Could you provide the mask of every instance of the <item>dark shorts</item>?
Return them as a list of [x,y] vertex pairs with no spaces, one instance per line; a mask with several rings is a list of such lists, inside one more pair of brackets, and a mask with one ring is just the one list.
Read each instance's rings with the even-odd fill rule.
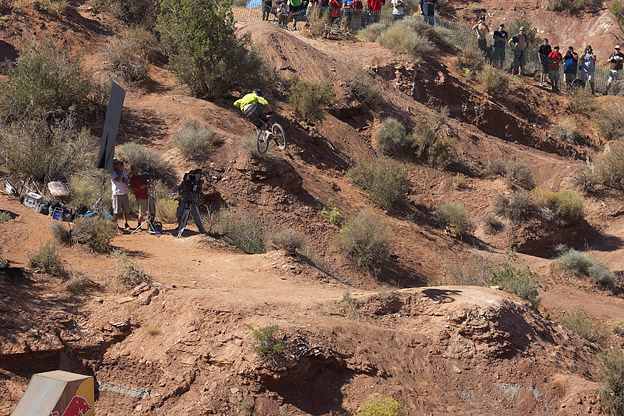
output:
[[542,74],[549,74],[549,63],[547,62],[543,62],[542,65]]
[[266,122],[266,115],[265,106],[260,104],[249,104],[245,109],[244,113],[248,120],[254,124],[257,128],[261,128]]

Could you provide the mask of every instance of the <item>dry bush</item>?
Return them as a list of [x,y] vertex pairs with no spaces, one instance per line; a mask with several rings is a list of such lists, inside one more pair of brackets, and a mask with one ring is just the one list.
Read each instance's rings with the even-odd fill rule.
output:
[[153,336],[159,335],[161,332],[161,330],[155,325],[147,325],[149,326],[145,327],[145,331],[148,335]]
[[483,218],[483,222],[485,229],[485,233],[492,235],[497,234],[504,229],[504,224],[497,218],[495,214],[491,213],[487,213]]
[[209,153],[211,148],[217,144],[218,140],[215,132],[207,126],[202,126],[197,120],[192,120],[186,122],[181,130],[175,134],[173,141],[173,146],[177,147],[183,156],[188,160],[201,161],[205,160]]
[[314,7],[307,19],[307,24],[304,30],[304,34],[313,39],[320,38],[324,37],[327,31],[328,26],[330,21],[330,13],[321,13],[321,8],[317,6],[318,7]]
[[471,46],[464,48],[458,57],[458,64],[460,68],[470,71],[471,76],[472,75],[476,74],[483,69],[486,63],[483,53],[484,52]]
[[157,200],[156,205],[156,211],[160,220],[164,223],[169,224],[177,223],[177,217],[178,201],[171,199],[162,198]]
[[522,190],[512,193],[511,198],[508,198],[501,194],[497,195],[494,205],[494,212],[498,215],[508,218],[514,222],[519,222],[527,218],[532,215],[535,209],[531,196],[528,192]]
[[408,184],[406,167],[402,164],[386,157],[380,157],[370,160],[357,162],[355,166],[348,171],[348,175],[352,178],[355,184],[367,192],[370,196],[372,200],[385,210],[389,210],[394,206],[404,201]]
[[92,251],[99,253],[107,253],[111,251],[112,247],[110,243],[112,237],[118,233],[118,226],[114,223],[106,219],[98,217],[82,218],[76,222],[72,230],[72,240],[77,243],[81,244],[85,244],[89,246]]
[[56,245],[51,241],[48,242],[40,246],[38,251],[29,254],[29,267],[35,272],[40,273],[44,273],[50,276],[63,279],[66,277],[66,273],[59,256]]
[[534,179],[531,171],[527,165],[520,163],[513,162],[509,162],[505,174],[509,182],[510,186],[517,186],[524,189],[529,190],[533,189],[535,185]]
[[487,172],[490,174],[505,176],[507,168],[507,164],[503,159],[497,158],[499,159],[495,159],[488,161],[486,168]]
[[258,152],[257,145],[257,137],[255,132],[253,132],[242,136],[241,141],[241,146],[248,152],[250,159],[260,159],[264,156]]
[[573,224],[583,219],[585,203],[583,198],[575,191],[566,189],[555,192],[550,191],[543,187],[537,187],[531,193],[535,205],[541,212],[545,219],[554,221],[557,225],[562,226]]
[[88,290],[92,289],[96,289],[100,287],[100,285],[85,274],[72,272],[71,271],[69,279],[65,282],[65,286],[68,291],[73,295],[80,295],[85,294]]
[[407,135],[406,130],[403,124],[397,120],[391,117],[387,117],[383,122],[381,126],[375,131],[374,135],[377,145],[378,151],[385,156],[396,156],[404,153],[410,147],[407,141]]
[[601,406],[604,411],[612,415],[620,415],[624,414],[624,350],[618,346],[613,346],[608,349],[599,353],[597,357],[598,361],[598,378],[604,383],[599,390],[601,401]]
[[105,11],[128,24],[138,26],[142,26],[146,28],[152,28],[156,22],[157,16],[160,10],[159,4],[159,0],[90,0],[89,4],[99,11]]
[[413,150],[413,153],[416,158],[425,162],[432,166],[443,169],[447,168],[457,161],[458,157],[455,147],[455,140],[452,138],[448,138],[438,133],[437,129],[424,121],[420,121],[413,130],[408,139]]
[[157,41],[153,34],[144,29],[137,28],[126,31],[119,37],[110,40],[105,50],[105,55],[108,64],[114,72],[127,82],[137,82],[149,80],[149,56],[157,46]]
[[594,97],[591,92],[586,89],[577,88],[573,90],[569,107],[571,111],[576,112],[574,113],[582,114],[589,117],[597,111],[600,107],[600,106]]
[[440,284],[442,285],[465,286],[487,286],[489,280],[492,273],[492,266],[488,259],[479,255],[474,255],[468,259],[457,260],[451,267],[445,267],[444,273],[444,277]]
[[69,5],[67,0],[35,0],[33,4],[36,9],[43,12],[59,17],[64,14],[66,10]]
[[467,176],[462,173],[456,173],[453,177],[450,182],[450,188],[456,190],[460,190],[466,187],[467,183]]
[[586,9],[592,9],[601,8],[604,0],[548,0],[548,9],[553,11],[566,12],[570,14],[574,14]]
[[306,122],[311,123],[321,122],[324,118],[324,109],[330,105],[335,96],[331,84],[327,82],[319,83],[308,82],[295,78],[291,81],[290,88],[289,103],[294,109],[297,116],[303,118]]
[[54,221],[51,225],[51,230],[53,238],[61,244],[68,246],[73,244],[73,238],[71,230],[67,226],[66,224],[60,221]]
[[511,91],[510,84],[510,79],[508,75],[502,71],[496,69],[490,65],[485,64],[481,71],[477,72],[476,79],[486,92],[491,95],[498,98],[508,98]]
[[454,202],[448,202],[439,206],[436,210],[436,217],[441,226],[452,228],[458,237],[462,237],[474,231],[474,221],[467,213],[463,204]]
[[0,224],[4,223],[12,219],[11,215],[8,212],[0,210]]
[[132,170],[145,171],[149,172],[153,180],[161,181],[166,185],[171,186],[175,186],[174,168],[170,163],[162,159],[158,153],[148,148],[135,143],[130,142],[124,144],[119,147],[118,152],[119,158],[128,162],[129,166]]
[[609,150],[601,154],[594,163],[595,169],[595,177],[597,182],[605,186],[619,190],[624,190],[624,143],[614,143]]
[[561,139],[570,144],[575,145],[582,145],[584,146],[591,145],[591,141],[589,137],[580,132],[577,128],[576,123],[573,118],[569,117],[565,117],[558,122],[554,130],[554,134]]
[[350,218],[339,232],[337,243],[342,252],[350,259],[354,261],[358,267],[366,268],[376,274],[378,274],[382,267],[388,260],[390,254],[391,244],[390,236],[385,223],[382,219],[375,215],[369,209],[363,209],[357,216]]
[[239,248],[249,254],[263,253],[266,252],[266,243],[270,230],[271,226],[264,218],[256,217],[244,213],[222,210],[215,215],[211,232],[221,235],[229,243]]
[[554,264],[557,269],[569,274],[580,277],[584,276],[589,278],[596,284],[606,289],[615,290],[617,285],[617,280],[613,272],[606,265],[595,258],[577,250],[572,249],[563,253],[556,259]]
[[386,24],[378,23],[374,23],[361,30],[358,34],[358,36],[367,41],[372,42],[377,41],[378,39],[387,28]]
[[583,307],[575,307],[573,311],[565,315],[560,321],[561,325],[577,334],[588,341],[601,344],[608,340],[609,334],[607,330],[603,324],[589,315]]
[[112,190],[111,189],[109,177],[107,172],[103,172],[99,170],[92,169],[80,172],[72,176],[69,182],[70,197],[70,201],[73,206],[77,206],[83,204],[90,208],[101,196],[103,201],[111,201]]
[[121,289],[129,289],[134,287],[143,282],[149,282],[149,277],[135,264],[127,258],[127,254],[123,251],[119,250],[114,252],[114,255],[117,266],[115,277]]
[[270,235],[269,238],[268,244],[271,248],[276,250],[283,249],[290,255],[296,255],[298,250],[299,252],[305,248],[305,235],[295,230],[288,228],[284,228]]
[[345,87],[348,92],[361,103],[373,110],[380,109],[384,103],[382,95],[368,78],[368,75],[364,72],[358,72],[347,79]]
[[437,47],[425,37],[418,34],[408,25],[398,21],[393,24],[378,38],[378,42],[383,46],[397,53],[407,54],[417,59],[433,54],[437,51]]
[[619,139],[623,136],[624,126],[624,103],[617,101],[613,101],[602,105],[596,110],[591,113],[591,120],[605,139],[610,140],[615,140]]

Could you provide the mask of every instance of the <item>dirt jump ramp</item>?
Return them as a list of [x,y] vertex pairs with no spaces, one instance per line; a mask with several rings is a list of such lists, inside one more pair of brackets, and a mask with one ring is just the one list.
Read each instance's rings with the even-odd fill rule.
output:
[[94,381],[92,377],[58,370],[33,375],[23,396],[10,416],[94,416]]

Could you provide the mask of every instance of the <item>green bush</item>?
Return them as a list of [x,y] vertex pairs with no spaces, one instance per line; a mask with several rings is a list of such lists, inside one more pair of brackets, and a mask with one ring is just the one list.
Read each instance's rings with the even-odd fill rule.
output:
[[398,21],[393,24],[384,32],[378,38],[378,42],[383,46],[397,53],[406,54],[418,59],[432,54],[437,51],[436,46],[430,42],[427,38],[418,34],[408,25]]
[[601,399],[601,406],[603,410],[611,415],[620,416],[624,414],[624,350],[618,346],[611,346],[613,347],[599,353],[597,357],[598,363],[598,378],[604,383],[599,390],[599,394]]
[[488,94],[498,98],[508,98],[511,89],[509,76],[505,73],[496,69],[489,65],[485,65],[482,70],[477,73],[476,78],[477,80]]
[[270,230],[270,226],[264,219],[252,216],[247,214],[223,210],[216,215],[214,229],[211,231],[221,235],[229,243],[237,247],[250,254],[266,252],[266,241]]
[[535,185],[534,179],[532,173],[527,165],[520,163],[513,162],[509,162],[506,171],[506,176],[511,187],[512,186],[517,186],[524,189],[529,190],[533,189]]
[[327,208],[329,207],[323,207],[320,214],[332,224],[335,225],[339,225],[343,222],[343,218],[338,209],[335,206],[330,209]]
[[372,200],[385,210],[389,210],[400,202],[404,201],[407,189],[408,182],[406,169],[404,165],[391,159],[383,157],[379,157],[373,160],[357,162],[355,166],[348,171],[348,174],[353,180],[356,185],[366,191],[370,196]]
[[88,245],[93,252],[102,253],[107,253],[111,251],[112,247],[110,243],[112,237],[118,233],[118,228],[116,224],[103,218],[95,217],[90,217],[76,221],[72,230],[72,240],[77,243]]
[[40,273],[44,273],[50,276],[58,278],[65,278],[66,274],[59,255],[57,251],[57,246],[53,242],[49,241],[48,242],[40,246],[39,251],[35,252],[29,254],[29,267],[35,272]]
[[139,25],[150,29],[154,26],[160,7],[159,0],[91,0],[90,3],[99,11],[106,11],[126,23],[133,25]]
[[129,166],[124,166],[128,169],[142,171],[148,171],[153,179],[160,181],[169,186],[175,186],[174,167],[168,162],[162,159],[159,154],[153,151],[148,148],[135,143],[129,142],[120,146],[117,153],[119,158],[126,161]]
[[266,359],[273,359],[283,354],[286,348],[284,344],[275,338],[275,333],[279,331],[279,326],[274,325],[256,329],[251,328],[253,336],[256,342],[255,352],[262,357]]
[[606,328],[600,322],[589,315],[583,307],[575,307],[571,313],[565,315],[561,320],[561,325],[577,334],[588,341],[601,344],[608,340],[609,334]]
[[615,289],[616,283],[616,278],[612,271],[604,264],[595,258],[577,250],[572,249],[561,254],[555,261],[555,267],[564,272],[579,277],[585,276],[590,278],[595,284],[608,289]]
[[148,282],[150,279],[139,267],[127,258],[127,254],[123,250],[114,251],[114,255],[117,266],[115,277],[121,289],[126,290],[134,287],[143,282]]
[[105,51],[107,62],[113,72],[120,76],[124,80],[128,82],[137,82],[149,80],[149,56],[155,48],[157,42],[153,34],[144,29],[136,28],[122,33],[120,37],[111,39]]
[[408,146],[406,129],[402,123],[392,117],[388,117],[383,122],[381,126],[375,131],[374,135],[377,145],[378,151],[385,156],[396,156],[407,150]]
[[83,68],[79,59],[72,58],[64,47],[57,47],[51,41],[23,50],[14,66],[9,66],[7,70],[8,81],[2,85],[1,91],[3,97],[0,101],[0,106],[5,119],[13,120],[42,115],[47,118],[51,115],[56,116],[65,116],[72,112],[80,114],[89,114],[103,110],[107,99],[101,86],[94,84],[90,75]]
[[594,163],[595,170],[595,178],[596,182],[608,187],[619,190],[624,190],[624,167],[624,143],[617,142],[610,146],[610,150],[600,155]]
[[584,199],[575,191],[566,189],[555,192],[550,191],[543,187],[537,187],[531,192],[535,206],[542,211],[542,214],[547,213],[544,219],[553,220],[559,225],[564,226],[576,223],[584,218]]
[[504,290],[514,294],[523,299],[530,301],[533,307],[538,307],[540,300],[538,296],[537,284],[533,278],[533,274],[529,267],[522,269],[518,269],[513,264],[517,256],[513,249],[508,252],[508,260],[495,266],[492,279],[487,283],[491,286],[498,286]]
[[386,29],[388,27],[384,24],[380,23],[374,23],[369,25],[364,29],[359,32],[359,36],[365,40],[371,42],[377,41],[378,39]]
[[214,131],[208,127],[200,125],[198,121],[193,120],[185,123],[184,127],[174,136],[173,145],[178,148],[182,155],[189,160],[200,161],[205,160],[209,153],[211,148],[217,143],[217,137]]
[[306,82],[295,77],[291,82],[290,87],[289,103],[294,109],[297,116],[303,118],[306,122],[311,123],[321,122],[324,118],[324,109],[330,105],[335,96],[331,84],[327,82],[321,83]]
[[233,16],[230,3],[217,0],[160,0],[161,11],[158,16],[156,29],[159,33],[162,44],[169,57],[169,66],[180,80],[189,86],[194,96],[212,100],[223,97],[235,90],[248,90],[257,85],[257,80],[261,79],[262,61],[256,52],[250,48],[250,35],[236,36]]
[[350,218],[339,232],[337,243],[342,252],[349,258],[355,261],[356,265],[370,270],[377,274],[383,265],[389,258],[391,245],[390,236],[385,223],[382,219],[373,214],[367,209],[361,211],[357,216]]
[[365,403],[355,414],[355,416],[405,416],[406,414],[398,401],[388,397],[383,399],[369,398]]
[[177,215],[178,201],[172,199],[162,198],[157,200],[156,205],[156,211],[159,218],[163,223],[170,224],[177,223]]
[[364,105],[372,109],[380,109],[384,102],[381,94],[368,78],[368,75],[364,72],[358,72],[358,73],[348,78],[345,86],[346,90],[357,100]]
[[448,202],[439,206],[436,211],[436,217],[441,226],[453,228],[457,236],[461,237],[474,231],[474,220],[468,216],[468,215],[463,204],[452,202]]
[[602,7],[603,0],[549,0],[548,5],[548,9],[554,11],[565,12],[573,14],[586,9],[593,9]]
[[498,215],[508,218],[515,222],[519,222],[531,216],[535,209],[533,202],[529,193],[523,190],[514,192],[510,198],[508,198],[501,194],[497,195],[494,205],[494,212]]
[[69,181],[73,174],[93,164],[95,155],[93,150],[97,148],[97,140],[85,129],[78,132],[73,116],[48,124],[44,117],[38,117],[32,118],[25,118],[5,125],[0,122],[0,153],[3,157],[0,161],[10,174],[20,177],[26,177],[41,183],[57,180],[65,182]]
[[288,228],[284,228],[270,235],[269,240],[269,246],[273,249],[283,249],[290,255],[296,255],[298,250],[299,252],[305,248],[305,235],[295,230]]

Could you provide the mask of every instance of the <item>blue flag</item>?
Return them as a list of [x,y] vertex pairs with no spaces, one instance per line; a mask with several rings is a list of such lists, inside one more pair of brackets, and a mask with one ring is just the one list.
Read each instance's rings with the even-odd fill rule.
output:
[[246,6],[247,8],[260,7],[262,4],[262,0],[248,0]]

